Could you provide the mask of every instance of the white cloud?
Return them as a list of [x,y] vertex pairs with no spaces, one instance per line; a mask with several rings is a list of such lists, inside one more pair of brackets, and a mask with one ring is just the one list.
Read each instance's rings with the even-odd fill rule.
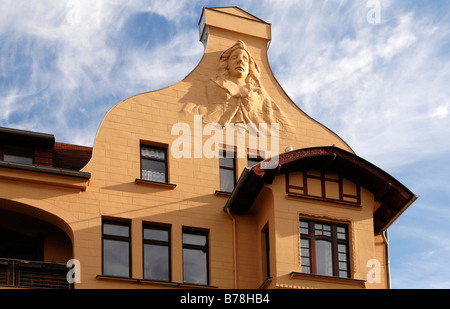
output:
[[[107,110],[125,98],[146,91],[154,90],[177,82],[193,70],[200,59],[203,47],[198,40],[197,23],[203,6],[236,5],[272,24],[272,40],[269,50],[269,61],[277,79],[288,94],[304,111],[343,137],[358,154],[388,171],[396,170],[423,195],[406,214],[412,214],[394,225],[405,242],[426,242],[428,255],[417,251],[404,257],[405,266],[396,264],[397,286],[405,286],[431,269],[431,273],[439,271],[439,263],[447,263],[449,245],[445,238],[411,239],[410,235],[419,223],[410,224],[411,217],[422,219],[425,213],[432,218],[447,218],[446,199],[438,196],[447,191],[447,158],[450,151],[450,144],[446,142],[450,133],[449,117],[450,99],[450,61],[448,52],[450,29],[448,17],[435,8],[436,2],[421,2],[425,7],[412,6],[410,1],[381,1],[381,24],[368,24],[366,1],[317,1],[313,0],[249,1],[234,3],[230,1],[156,1],[80,0],[52,1],[1,0],[0,5],[0,125],[55,134],[58,141],[87,145],[92,145],[98,128]],[[144,46],[129,46],[118,39],[123,31],[131,37],[134,33],[127,28],[127,22],[141,12],[153,13],[172,24],[170,35]],[[437,199],[435,208],[425,206],[430,191]],[[444,232],[446,227],[440,222],[435,226]],[[430,167],[411,174],[410,170],[417,171],[420,166]],[[434,223],[430,219],[425,222],[428,227]],[[444,284],[448,283],[445,278],[440,278]],[[424,228],[424,235],[431,234]]]
[[[389,2],[383,1],[381,7],[383,15],[381,24],[369,24],[365,18],[367,8],[360,3],[331,1],[326,4],[306,2],[301,4],[293,2],[284,3],[284,10],[274,10],[266,15],[273,21],[273,39],[269,53],[272,66],[279,81],[289,95],[305,112],[343,137],[358,154],[387,169],[404,165],[442,151],[450,151],[450,144],[441,142],[450,132],[450,127],[446,122],[450,92],[447,86],[450,76],[449,55],[440,53],[450,36],[448,28],[426,15],[421,16],[419,11],[413,13]],[[415,156],[405,155],[411,151],[415,151]],[[274,9],[268,4],[267,11]],[[436,116],[431,122],[429,116]]]
[[[24,129],[42,131],[49,127],[50,131],[66,141],[92,145],[96,130],[107,110],[120,101],[139,92],[155,89],[162,84],[166,86],[184,70],[187,75],[194,66],[192,55],[188,52],[176,55],[186,45],[192,46],[192,35],[188,37],[184,32],[170,40],[162,48],[155,44],[146,50],[136,50],[122,44],[117,39],[120,32],[129,31],[132,36],[130,29],[125,29],[126,23],[138,12],[148,12],[157,14],[176,23],[180,23],[189,12],[182,10],[189,3],[180,1],[135,1],[131,2],[74,0],[29,2],[30,1],[1,1],[0,6],[0,69],[0,99],[0,117],[1,125],[20,127]],[[96,128],[86,137],[86,128]],[[1,77],[11,80],[7,83],[1,83]],[[81,132],[82,138],[77,138],[75,132]],[[36,114],[30,116],[32,109]]]
[[184,33],[176,34],[169,42],[157,46],[149,50],[132,50],[128,55],[128,61],[124,70],[125,77],[130,83],[140,87],[141,89],[146,87],[149,90],[156,90],[170,85],[180,80],[190,73],[195,68],[195,64],[200,61],[203,51],[203,47],[198,38],[198,31],[190,30]]

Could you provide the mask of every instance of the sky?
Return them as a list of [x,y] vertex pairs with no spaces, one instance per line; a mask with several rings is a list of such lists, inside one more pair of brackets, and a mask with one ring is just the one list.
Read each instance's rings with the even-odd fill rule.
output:
[[233,1],[129,0],[78,0],[0,0],[0,126],[53,134],[58,142],[92,146],[103,117],[114,105],[131,96],[169,86],[183,79],[197,66],[204,51],[198,32],[198,23],[203,7],[237,6],[271,24],[272,38],[268,52],[269,62],[275,77],[288,95],[303,111],[335,132],[347,142],[357,154],[386,171],[420,197],[389,229],[391,284],[395,289],[429,289],[450,288],[450,228],[448,222],[450,218],[450,164],[450,86],[450,2],[446,0],[259,0]]

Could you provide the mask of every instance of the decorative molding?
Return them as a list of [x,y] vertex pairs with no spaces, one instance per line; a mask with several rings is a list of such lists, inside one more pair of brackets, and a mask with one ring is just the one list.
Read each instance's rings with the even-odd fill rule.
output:
[[86,173],[82,172],[65,170],[54,168],[21,164],[0,162],[0,179],[8,181],[14,181],[26,183],[30,183],[73,189],[81,191],[86,191],[89,183],[90,173]]

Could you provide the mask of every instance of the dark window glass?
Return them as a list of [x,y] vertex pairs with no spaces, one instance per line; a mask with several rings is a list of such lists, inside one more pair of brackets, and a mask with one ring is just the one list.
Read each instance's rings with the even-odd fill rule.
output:
[[145,145],[141,145],[141,179],[146,180],[165,183],[168,182],[167,171],[167,150],[164,148],[157,147]]
[[299,225],[301,241],[300,242],[301,258],[302,272],[330,276],[334,276],[348,278],[350,273],[348,254],[348,234],[346,226],[320,222],[314,222],[306,220],[301,220]]
[[144,279],[150,280],[167,281],[171,281],[170,274],[170,227],[154,226],[144,226],[143,232],[144,262]]
[[232,192],[234,188],[236,175],[235,172],[235,159],[233,153],[226,153],[225,151],[219,159],[220,171],[220,190],[226,192]]
[[208,262],[208,236],[207,232],[202,232],[183,229],[183,279],[184,283],[200,284],[205,285],[209,285]]
[[103,221],[103,275],[125,277],[131,277],[130,256],[130,224],[125,222]]
[[103,226],[103,234],[106,235],[128,237],[130,236],[130,232],[129,225],[123,225],[121,222],[120,224],[114,223],[104,223]]
[[247,167],[250,168],[262,161],[263,161],[263,159],[258,157],[257,158],[253,158],[249,157],[247,159]]
[[3,160],[5,161],[17,163],[33,165],[33,157],[34,156],[33,149],[23,147],[5,146],[3,149]]
[[270,264],[270,248],[269,235],[269,231],[268,224],[266,224],[262,231],[261,237],[262,243],[261,243],[263,251],[262,250],[262,254],[263,262],[262,260],[263,271],[263,275],[267,278],[271,277]]

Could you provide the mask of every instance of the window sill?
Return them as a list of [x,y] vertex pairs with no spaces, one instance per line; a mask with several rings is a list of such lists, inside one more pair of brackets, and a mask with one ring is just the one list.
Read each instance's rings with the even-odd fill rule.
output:
[[227,197],[231,196],[232,193],[231,192],[216,190],[215,193],[216,196]]
[[292,272],[288,275],[290,279],[296,279],[308,281],[316,281],[339,285],[345,285],[350,286],[354,288],[359,288],[366,289],[366,284],[365,286],[366,281],[364,280],[347,278],[343,278],[330,276],[326,276],[314,274],[301,273],[297,272]]
[[203,285],[198,284],[182,283],[170,281],[162,281],[143,279],[134,278],[122,277],[115,276],[101,275],[97,275],[96,278],[100,280],[102,279],[119,281],[132,282],[142,284],[149,284],[162,285],[183,288],[192,288],[209,289],[213,289],[218,288],[217,286]]
[[164,188],[170,189],[174,189],[176,186],[176,184],[165,183],[153,181],[141,179],[135,179],[135,183],[138,184],[148,185],[153,186],[158,186]]

